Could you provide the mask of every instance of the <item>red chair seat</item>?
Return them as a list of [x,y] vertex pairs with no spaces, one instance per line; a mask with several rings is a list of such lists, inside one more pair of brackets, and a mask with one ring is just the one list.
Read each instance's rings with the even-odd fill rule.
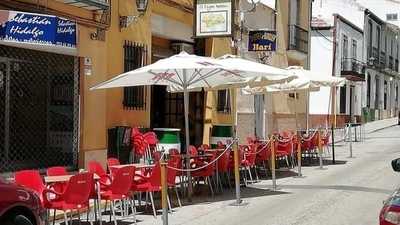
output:
[[109,190],[108,191],[102,192],[99,194],[101,195],[101,199],[106,200],[112,200],[110,201],[122,199],[127,197],[126,195],[122,194],[116,194]]
[[149,182],[144,182],[146,183],[142,183],[137,185],[136,186],[135,190],[141,192],[156,192],[161,191],[161,186],[154,186]]

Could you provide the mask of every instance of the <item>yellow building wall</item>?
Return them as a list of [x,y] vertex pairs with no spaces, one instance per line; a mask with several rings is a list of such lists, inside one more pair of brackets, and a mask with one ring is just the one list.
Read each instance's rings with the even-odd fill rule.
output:
[[[132,23],[129,27],[120,29],[119,24],[119,16],[136,15],[137,13],[135,1],[125,0],[120,0],[113,3],[111,14],[111,25],[106,34],[107,52],[105,53],[107,57],[107,79],[109,79],[124,72],[124,51],[123,47],[125,41],[130,41],[145,44],[148,50],[148,63],[150,59],[151,49],[151,31],[150,20],[151,12],[149,9],[144,16],[139,18],[137,22]],[[146,106],[144,110],[128,110],[123,108],[123,88],[107,89],[107,129],[116,126],[132,126],[149,127],[150,123],[150,88],[146,88],[147,93]],[[150,10],[154,1],[149,1],[149,8]]]
[[[236,112],[236,91],[233,89],[230,90],[231,95],[231,99],[232,107],[231,113],[218,113],[216,109],[217,103],[217,96],[216,91],[208,91],[206,95],[206,100],[204,127],[203,139],[203,143],[209,144],[210,131],[213,124],[234,124],[234,112]],[[206,41],[206,56],[218,57],[222,56],[226,54],[234,54],[234,53],[231,47],[231,38],[208,38]]]
[[[145,44],[148,48],[148,60],[150,64],[152,39],[151,28],[151,14],[158,14],[189,25],[193,26],[193,14],[161,3],[157,1],[149,1],[146,14],[128,27],[120,30],[119,25],[119,16],[137,15],[136,4],[133,0],[120,0],[112,1],[110,26],[106,32],[105,41],[92,40],[90,37],[97,29],[78,24],[78,57],[90,57],[92,61],[92,75],[88,76],[83,74],[83,67],[81,71],[80,145],[79,160],[79,166],[84,167],[89,160],[97,160],[105,164],[107,144],[107,129],[119,125],[150,127],[150,119],[151,94],[149,86],[147,90],[146,108],[142,110],[125,110],[122,103],[123,99],[123,88],[90,91],[90,87],[113,77],[123,72],[124,67],[123,60],[124,55],[123,50],[124,41],[130,41]],[[216,94],[210,91],[206,96],[206,101],[204,137],[205,143],[208,143],[209,130],[211,123],[218,124],[233,124],[233,114],[221,114],[216,112]],[[64,3],[52,0],[48,0],[39,4],[52,10],[87,19],[93,19],[93,12],[64,4]],[[227,54],[232,54],[230,43],[230,38],[210,38],[207,42],[207,55],[217,57]],[[34,5],[38,3],[36,0],[20,0]],[[232,103],[233,113],[236,106]],[[236,94],[232,91],[233,100]]]

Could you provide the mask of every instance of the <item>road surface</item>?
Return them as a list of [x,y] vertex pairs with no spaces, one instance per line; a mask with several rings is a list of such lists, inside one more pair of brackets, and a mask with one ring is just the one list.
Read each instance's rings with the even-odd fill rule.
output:
[[[349,225],[353,224],[362,225],[378,225],[378,215],[384,199],[393,192],[396,187],[400,187],[400,175],[392,171],[390,164],[391,160],[400,156],[400,126],[395,126],[368,135],[366,142],[353,144],[353,158],[349,158],[348,146],[336,147],[336,158],[340,164],[324,166],[323,171],[316,166],[303,168],[304,178],[283,177],[290,172],[279,172],[278,191],[271,191],[271,180],[264,180],[242,190],[246,205],[238,207],[229,205],[233,202],[233,192],[222,195],[218,195],[214,198],[208,197],[201,199],[196,199],[196,204],[190,205],[175,209],[173,213],[169,215],[169,224],[174,225]],[[161,215],[154,219],[150,213],[143,214],[139,212],[137,216],[139,224],[147,225],[162,224]],[[120,223],[129,224],[128,220]]]

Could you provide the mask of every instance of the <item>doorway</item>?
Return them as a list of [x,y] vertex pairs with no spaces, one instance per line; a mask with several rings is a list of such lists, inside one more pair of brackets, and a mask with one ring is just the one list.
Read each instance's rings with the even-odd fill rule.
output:
[[[180,135],[182,146],[182,152],[185,152],[186,147],[185,142],[184,103],[183,93],[169,93],[165,86],[161,86],[153,85],[151,91],[151,101],[150,124],[151,128],[176,128],[180,129]],[[191,92],[189,95],[189,121],[190,143],[191,145],[198,146],[202,144],[203,139],[204,113],[206,94],[203,90],[198,92]],[[184,49],[180,48],[177,42],[157,37],[153,37],[152,42],[152,63],[164,58],[166,58],[180,52],[181,50],[185,50],[189,53],[198,53],[195,46],[187,43],[184,44]]]

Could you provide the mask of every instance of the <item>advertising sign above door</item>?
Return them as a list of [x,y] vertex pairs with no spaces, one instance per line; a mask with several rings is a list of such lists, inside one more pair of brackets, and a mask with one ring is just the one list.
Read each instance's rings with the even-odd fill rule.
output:
[[248,51],[276,51],[276,31],[262,30],[258,30],[254,31],[249,31]]
[[233,18],[233,2],[230,0],[195,0],[195,25],[194,36],[198,38],[203,37],[228,36],[232,36]]
[[75,22],[62,18],[50,15],[38,14],[14,11],[0,10],[0,40],[6,42],[11,42],[33,44],[49,46],[54,46],[68,48],[76,48],[76,44],[77,26]]

